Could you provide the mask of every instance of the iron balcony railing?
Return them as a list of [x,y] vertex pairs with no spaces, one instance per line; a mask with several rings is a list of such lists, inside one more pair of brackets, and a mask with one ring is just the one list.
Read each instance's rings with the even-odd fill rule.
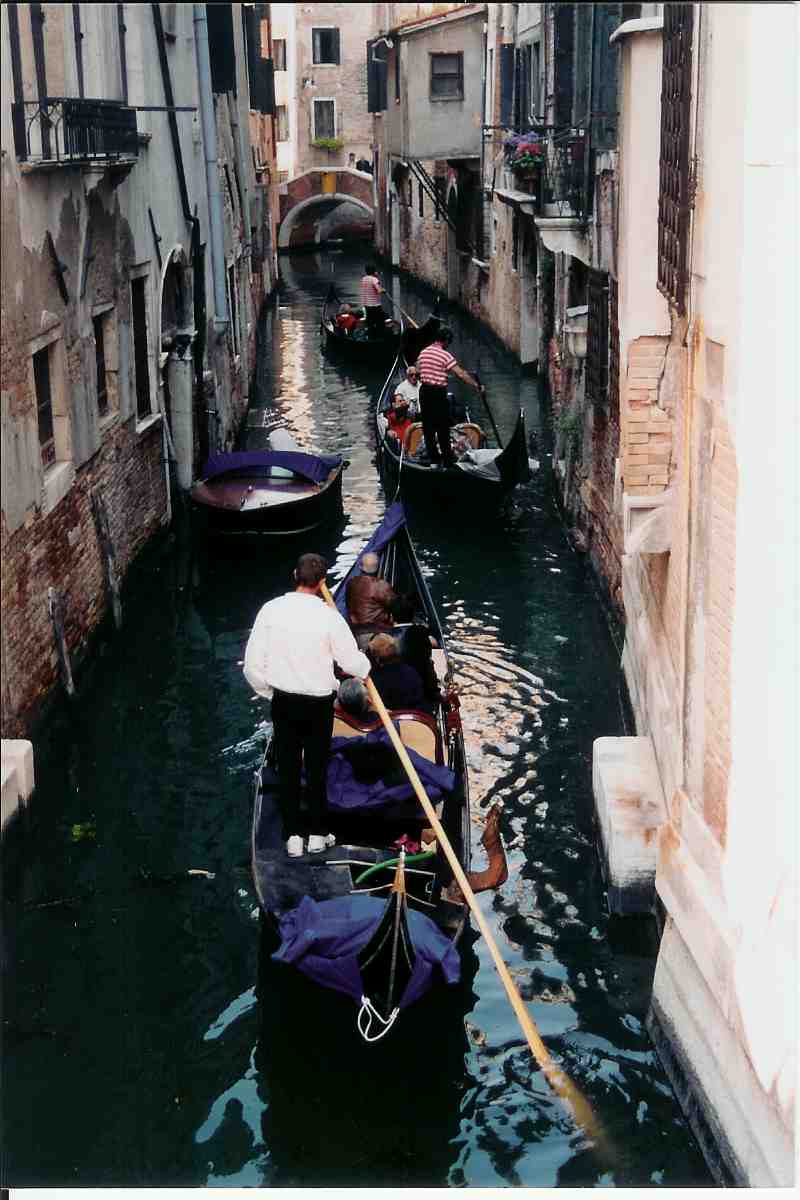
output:
[[520,190],[527,191],[535,198],[538,215],[556,217],[572,217],[584,221],[590,217],[592,210],[592,174],[590,168],[591,145],[587,129],[576,127],[559,127],[538,126],[523,133],[515,134],[506,141],[506,161]]
[[11,103],[15,150],[18,161],[29,163],[75,163],[138,157],[139,144],[135,109],[118,101],[59,97],[48,97],[35,101],[19,101]]

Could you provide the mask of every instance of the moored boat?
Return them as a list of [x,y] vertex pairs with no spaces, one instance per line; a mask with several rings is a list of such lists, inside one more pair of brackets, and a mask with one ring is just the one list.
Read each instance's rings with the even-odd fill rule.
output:
[[201,480],[191,489],[190,498],[195,513],[202,519],[208,533],[254,533],[284,536],[308,532],[341,513],[342,474],[348,463],[341,456],[313,454],[303,451],[286,429],[276,429],[269,436],[269,445],[266,449],[214,455],[204,466]]
[[[252,833],[252,871],[266,933],[281,940],[273,960],[296,969],[315,984],[350,996],[358,1009],[357,1026],[366,1041],[376,1040],[388,1031],[400,1012],[445,983],[455,984],[460,976],[459,945],[468,924],[468,911],[440,847],[432,843],[432,831],[378,719],[359,721],[336,706],[328,781],[328,817],[338,844],[322,852],[289,859],[282,840],[278,804],[278,784],[270,745],[257,774]],[[359,568],[361,556],[371,550],[380,556],[380,573],[398,592],[415,598],[415,622],[425,626],[437,645],[431,652],[444,700],[435,713],[395,709],[390,714],[462,867],[468,871],[470,858],[469,794],[465,752],[456,692],[441,626],[409,537],[401,504],[394,504],[335,594],[338,608],[344,612],[345,583]],[[495,886],[504,876],[502,868],[486,886]]]

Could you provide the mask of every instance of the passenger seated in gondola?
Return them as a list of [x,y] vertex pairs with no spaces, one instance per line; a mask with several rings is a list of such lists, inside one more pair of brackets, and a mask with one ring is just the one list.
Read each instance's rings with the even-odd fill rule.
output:
[[402,659],[416,670],[421,679],[426,700],[436,709],[441,702],[441,693],[432,658],[432,648],[434,641],[430,636],[426,627],[414,621],[414,607],[405,596],[398,596],[389,606],[394,620],[393,636],[397,642]]
[[338,329],[346,334],[350,334],[360,323],[360,319],[353,311],[351,305],[344,302],[341,306],[335,322]]
[[372,706],[366,686],[359,678],[347,678],[340,683],[337,694],[337,701],[340,708],[361,723],[367,723],[376,719],[376,714]]
[[413,424],[409,403],[398,390],[393,396],[392,406],[387,413],[388,433],[397,439],[398,446],[402,447],[406,434]]
[[411,417],[416,419],[419,412],[419,397],[420,385],[418,369],[412,364],[406,368],[406,377],[397,387],[395,395],[399,394],[409,402],[409,409]]
[[390,629],[392,625],[392,618],[388,607],[397,594],[388,582],[378,577],[379,559],[377,555],[371,552],[363,555],[361,562],[361,573],[348,582],[345,595],[349,621],[357,642],[363,644],[365,635]]
[[367,655],[373,664],[371,678],[386,707],[390,709],[414,709],[433,714],[433,705],[425,696],[422,680],[417,670],[401,658],[397,641],[390,634],[380,633],[372,637],[367,646]]

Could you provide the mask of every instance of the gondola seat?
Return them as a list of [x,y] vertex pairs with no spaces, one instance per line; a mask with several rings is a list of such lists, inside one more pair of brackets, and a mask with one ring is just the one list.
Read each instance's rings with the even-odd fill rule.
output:
[[464,422],[453,427],[453,433],[462,435],[469,443],[472,449],[479,449],[483,445],[484,439],[484,433],[480,426],[471,422]]
[[[412,749],[430,761],[441,765],[445,761],[437,724],[432,716],[417,710],[394,710],[391,714],[394,721],[399,727],[400,737],[404,745]],[[381,728],[380,718],[365,723],[345,712],[337,705],[334,710],[333,737],[358,737]]]
[[423,428],[421,422],[415,422],[406,432],[404,445],[406,455],[413,456],[419,451],[423,436]]

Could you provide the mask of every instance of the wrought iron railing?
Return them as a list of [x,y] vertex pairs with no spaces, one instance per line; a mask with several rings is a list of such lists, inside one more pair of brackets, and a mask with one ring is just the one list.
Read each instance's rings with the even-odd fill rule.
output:
[[[552,127],[538,126],[527,134],[517,134],[505,144],[516,143],[518,149],[507,151],[507,161],[521,190],[526,190],[536,197],[538,214],[559,217],[574,217],[581,220],[587,220],[592,210],[592,174],[590,170],[590,140],[586,129],[575,127]],[[533,150],[524,150],[529,137]]]
[[118,101],[59,97],[49,97],[35,101],[12,102],[12,121],[17,161],[31,163],[60,162],[65,164],[86,161],[138,157],[138,135],[135,109]]

